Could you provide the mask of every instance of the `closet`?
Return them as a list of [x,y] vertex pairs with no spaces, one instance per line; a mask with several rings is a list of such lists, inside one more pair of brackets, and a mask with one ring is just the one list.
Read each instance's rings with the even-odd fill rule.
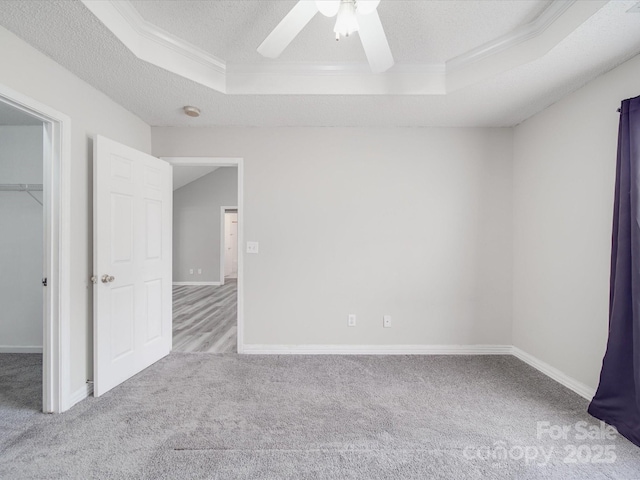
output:
[[7,105],[0,107],[0,355],[13,354],[38,354],[42,352],[43,338],[43,172],[43,128],[42,123],[20,112],[11,112]]

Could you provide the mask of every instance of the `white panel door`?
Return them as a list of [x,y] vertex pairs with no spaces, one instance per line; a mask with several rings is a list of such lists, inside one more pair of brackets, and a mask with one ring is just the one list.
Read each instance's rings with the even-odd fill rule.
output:
[[94,292],[94,395],[99,396],[169,354],[172,344],[172,306],[171,302],[172,258],[172,167],[166,162],[97,135],[94,141]]

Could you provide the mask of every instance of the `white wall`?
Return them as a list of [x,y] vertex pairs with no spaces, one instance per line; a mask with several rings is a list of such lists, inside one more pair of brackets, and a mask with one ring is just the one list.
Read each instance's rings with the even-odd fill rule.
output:
[[[237,167],[222,167],[174,191],[173,216],[173,282],[221,282],[220,274],[221,206],[237,206]],[[194,274],[189,273],[190,269],[194,269]],[[202,269],[202,274],[198,274],[198,269]]]
[[150,127],[137,117],[5,29],[0,26],[0,83],[70,116],[72,121],[71,210],[71,295],[72,299],[71,310],[71,392],[83,387],[87,379],[92,378],[92,287],[89,281],[92,270],[92,137],[98,133],[145,152],[150,152]]
[[516,346],[593,388],[597,386],[602,358],[605,351],[608,327],[609,277],[613,204],[619,114],[615,111],[623,99],[640,95],[640,56],[597,79],[515,128],[514,183],[515,234],[514,239],[514,342]]
[[[259,255],[245,255],[245,341],[249,344],[511,344],[512,257],[511,164],[513,147],[511,129],[448,129],[426,128],[370,129],[328,128],[202,128],[152,128],[153,151],[156,156],[204,156],[245,157],[245,240],[260,241]],[[382,314],[393,315],[394,328],[382,329]],[[358,314],[358,327],[347,328],[347,314]]]
[[[43,270],[43,207],[25,192],[0,192],[0,351],[34,351],[34,348],[42,348],[43,329],[43,295],[41,282]],[[42,184],[43,172],[43,128],[39,126],[0,126],[0,184]],[[35,196],[42,201],[42,192],[35,192]]]

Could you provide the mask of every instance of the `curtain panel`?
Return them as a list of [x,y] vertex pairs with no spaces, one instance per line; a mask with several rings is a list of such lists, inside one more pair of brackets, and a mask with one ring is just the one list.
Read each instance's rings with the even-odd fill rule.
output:
[[609,336],[597,391],[588,409],[591,415],[616,427],[620,433],[640,447],[640,97],[622,101],[620,116],[612,239],[609,322]]

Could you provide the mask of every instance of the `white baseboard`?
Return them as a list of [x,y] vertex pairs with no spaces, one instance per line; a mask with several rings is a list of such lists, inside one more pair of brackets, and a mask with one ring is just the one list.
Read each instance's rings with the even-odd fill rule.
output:
[[595,390],[583,383],[567,375],[559,370],[516,347],[511,345],[275,345],[243,344],[238,352],[245,354],[283,354],[316,355],[330,354],[339,355],[512,355],[569,389],[586,399],[591,400],[595,394]]
[[70,408],[81,401],[90,396],[93,392],[93,383],[87,383],[82,387],[71,394],[69,401],[69,408]]
[[517,347],[513,346],[511,353],[516,357],[539,371],[569,389],[586,399],[591,400],[596,393],[594,389],[579,381],[567,375],[556,368],[548,364],[525,352]]
[[241,351],[246,354],[289,354],[312,355],[326,354],[359,355],[506,355],[511,354],[511,345],[505,345],[273,345],[243,344]]
[[0,346],[0,353],[43,353],[43,346]]
[[221,282],[217,281],[214,281],[210,282],[173,282],[174,287],[175,286],[220,286]]

